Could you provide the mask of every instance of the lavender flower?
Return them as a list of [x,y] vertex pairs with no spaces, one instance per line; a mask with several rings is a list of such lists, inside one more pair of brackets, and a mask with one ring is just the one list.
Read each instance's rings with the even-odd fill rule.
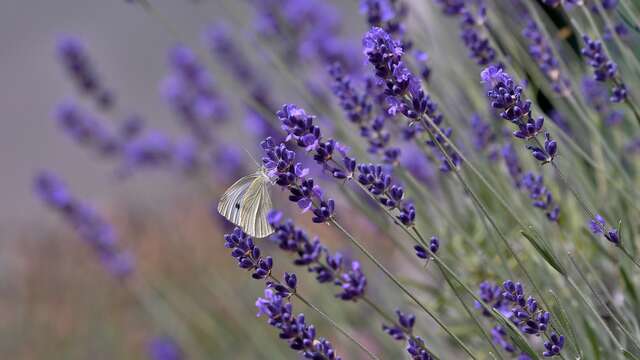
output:
[[[392,39],[390,35],[380,28],[372,28],[363,38],[364,53],[375,70],[376,76],[385,83],[385,93],[390,106],[388,112],[393,115],[399,112],[409,119],[410,127],[417,123],[421,124],[426,116],[431,120],[434,125],[439,127],[442,123],[443,115],[437,111],[437,105],[426,93],[417,80],[402,61],[403,50],[399,43]],[[443,137],[433,129],[431,124],[425,122],[427,130],[434,134],[434,139],[426,143],[436,151],[442,161],[440,168],[444,173],[452,170],[451,166],[459,166],[461,158]],[[452,132],[450,128],[439,128],[446,137],[450,137]],[[440,152],[440,146],[444,149],[446,155]],[[416,131],[421,131],[422,127],[418,127]],[[446,159],[451,158],[451,163]]]
[[589,78],[584,78],[582,81],[582,93],[588,103],[603,119],[605,124],[611,126],[621,123],[624,115],[623,111],[612,109],[607,88],[603,83]]
[[502,154],[508,171],[516,188],[526,192],[533,201],[532,205],[546,212],[544,213],[550,221],[557,222],[560,214],[560,210],[559,205],[555,202],[552,194],[544,184],[543,175],[537,175],[532,172],[523,172],[518,156],[512,144],[508,143],[502,148]]
[[[526,297],[522,284],[507,279],[501,287],[496,284],[485,281],[480,284],[479,297],[485,304],[498,311],[512,322],[523,334],[536,335],[546,334],[549,329],[551,316],[549,312],[541,308],[533,296]],[[499,325],[492,328],[491,334],[494,342],[508,352],[513,353],[517,349],[508,341],[506,330]],[[552,342],[545,342],[545,351],[542,356],[549,357],[559,355],[564,343],[564,337],[552,332],[548,335]],[[492,313],[488,311],[480,303],[476,302],[476,307],[482,310],[484,316],[493,317]],[[526,354],[521,354],[519,359],[530,359]]]
[[271,270],[273,266],[273,260],[270,256],[262,257],[260,249],[254,244],[253,239],[246,234],[241,229],[236,227],[231,234],[224,234],[225,246],[227,248],[232,249],[231,256],[236,258],[239,267],[252,272],[252,277],[255,279],[264,279],[271,275]]
[[473,114],[471,118],[472,141],[476,150],[487,153],[489,159],[493,161],[497,159],[499,151],[497,140],[497,136],[494,132],[490,124],[482,119],[479,115]]
[[72,102],[67,101],[58,105],[55,111],[55,119],[64,132],[77,143],[90,148],[102,156],[109,157],[117,155],[121,149],[122,145],[118,135],[104,126],[101,121],[84,111]]
[[287,298],[279,295],[271,289],[266,289],[263,297],[257,299],[256,304],[259,310],[258,316],[266,315],[268,319],[268,324],[279,330],[279,337],[287,341],[292,349],[300,352],[304,358],[313,359],[318,359],[339,360],[331,343],[327,340],[323,338],[316,338],[316,331],[314,326],[306,323],[304,315],[294,316],[292,305]]
[[345,74],[342,67],[338,64],[335,64],[328,70],[334,81],[332,88],[333,91],[340,101],[340,104],[350,121],[360,127],[360,135],[368,141],[369,145],[368,151],[373,154],[381,154],[385,163],[395,164],[400,156],[401,152],[399,148],[393,147],[388,147],[391,139],[391,135],[384,127],[387,118],[386,114],[374,114],[373,94],[374,88],[373,81],[367,81],[367,88],[361,93],[353,86],[351,78]]
[[[528,140],[532,139],[536,140],[539,133],[543,131],[544,117],[539,117],[534,119],[531,114],[531,101],[522,97],[523,91],[523,87],[515,84],[511,76],[500,67],[496,66],[490,66],[481,71],[481,79],[487,89],[487,94],[492,108],[502,110],[499,116],[517,126],[517,130],[512,133],[517,138]],[[527,146],[534,158],[544,164],[552,161],[557,152],[557,143],[552,139],[548,133],[545,133],[545,141],[544,146]]]
[[335,296],[346,301],[355,301],[363,296],[367,285],[367,280],[361,269],[359,261],[352,261],[350,267],[342,254],[337,252],[332,256],[326,247],[322,245],[317,237],[312,239],[301,229],[295,226],[291,219],[282,222],[282,213],[273,210],[268,216],[269,222],[275,231],[271,238],[282,250],[295,253],[297,257],[293,263],[298,266],[307,266],[309,271],[316,274],[317,281],[321,283],[332,282],[342,290]]
[[627,96],[626,86],[617,75],[617,65],[609,59],[605,52],[601,42],[596,40],[592,40],[589,36],[584,35],[583,40],[586,46],[581,50],[581,54],[586,58],[589,65],[594,68],[594,80],[602,82],[611,82],[612,84],[610,101],[614,103],[618,103],[626,100]]
[[414,249],[416,252],[416,256],[423,259],[428,259],[431,253],[436,254],[439,248],[439,240],[436,236],[432,236],[429,243],[429,252],[427,252],[426,248],[421,245],[416,245],[415,244]]
[[410,354],[412,359],[417,360],[433,360],[434,357],[428,350],[423,340],[419,337],[413,335],[413,329],[415,322],[415,315],[408,313],[404,313],[399,310],[395,310],[398,318],[397,322],[391,325],[383,324],[383,331],[390,335],[394,340],[403,341],[407,341],[407,346],[406,350]]
[[153,339],[150,343],[148,347],[149,358],[152,360],[181,360],[185,358],[184,354],[178,343],[176,343],[174,339],[168,336],[158,336]]
[[331,199],[326,199],[321,188],[316,184],[312,178],[307,177],[308,169],[303,168],[301,163],[294,163],[295,157],[295,153],[287,148],[284,142],[276,145],[270,137],[260,143],[265,153],[262,161],[270,177],[275,180],[276,184],[290,191],[289,200],[296,203],[304,211],[311,210],[313,214],[312,220],[317,223],[323,223],[329,221],[333,216],[335,209],[335,202]]
[[529,53],[540,69],[551,83],[552,87],[555,92],[564,96],[568,96],[571,92],[570,83],[569,79],[561,73],[559,63],[553,53],[552,49],[547,40],[539,29],[535,21],[529,18],[523,31],[523,35],[529,42]]
[[589,225],[591,232],[595,235],[601,235],[605,237],[609,241],[618,247],[621,244],[618,230],[614,228],[608,230],[608,225],[602,216],[596,213],[594,218],[590,220]]
[[112,92],[104,87],[86,50],[84,46],[80,40],[74,37],[69,36],[58,39],[57,48],[57,52],[61,62],[67,71],[72,80],[81,91],[94,99],[101,108],[106,109],[111,109],[114,105],[114,97]]
[[134,270],[134,259],[131,253],[119,249],[115,232],[111,226],[91,208],[78,201],[71,195],[66,186],[53,174],[46,172],[41,172],[34,178],[34,190],[43,202],[59,213],[76,231],[79,237],[91,247],[109,272],[118,279],[126,279]]
[[483,2],[480,0],[478,7],[477,13],[475,14],[465,7],[461,12],[461,37],[465,46],[466,46],[469,51],[469,57],[473,59],[479,65],[483,66],[493,62],[496,54],[489,41],[480,31],[479,28],[483,26],[486,21],[486,8]]
[[212,133],[212,126],[226,120],[227,106],[215,89],[213,80],[207,71],[198,61],[195,54],[188,47],[178,46],[170,50],[169,59],[171,72],[164,80],[162,87],[163,94],[183,123],[190,131],[193,137],[202,142],[207,143],[211,141]]

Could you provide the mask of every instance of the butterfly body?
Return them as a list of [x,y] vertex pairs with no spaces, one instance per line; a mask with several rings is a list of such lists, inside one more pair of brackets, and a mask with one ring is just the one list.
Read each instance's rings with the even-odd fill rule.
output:
[[267,213],[271,210],[272,206],[271,199],[269,193],[269,188],[271,181],[263,168],[242,178],[237,181],[228,188],[222,196],[218,204],[217,211],[229,221],[242,228],[244,232],[253,237],[258,238],[263,238],[270,235],[273,231],[267,220]]

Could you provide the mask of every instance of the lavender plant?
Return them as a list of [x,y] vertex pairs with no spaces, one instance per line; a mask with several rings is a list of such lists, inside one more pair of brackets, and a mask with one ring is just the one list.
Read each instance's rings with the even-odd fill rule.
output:
[[[75,143],[103,160],[115,162],[120,176],[145,168],[177,170],[195,181],[181,181],[175,187],[193,186],[199,193],[191,201],[205,210],[232,181],[256,169],[241,150],[253,154],[259,143],[261,172],[278,212],[254,197],[255,189],[239,188],[233,193],[235,210],[255,209],[274,232],[268,240],[252,239],[239,227],[224,235],[224,244],[237,264],[265,286],[254,305],[255,289],[227,273],[218,254],[179,245],[184,268],[197,256],[207,259],[187,281],[174,281],[172,272],[150,273],[145,256],[133,282],[134,258],[117,243],[113,228],[91,208],[71,195],[65,185],[49,173],[38,174],[33,185],[40,199],[62,216],[91,248],[109,272],[141,296],[139,303],[152,317],[169,323],[146,349],[150,359],[223,357],[337,359],[343,358],[486,359],[634,359],[640,357],[637,240],[638,172],[636,127],[621,109],[622,103],[636,113],[640,57],[637,53],[639,8],[631,1],[554,1],[524,2],[363,0],[358,16],[355,4],[294,0],[257,0],[214,4],[225,21],[215,20],[205,29],[203,47],[211,53],[214,67],[201,56],[203,49],[184,46],[190,42],[173,12],[155,2],[132,0],[179,43],[169,49],[168,70],[160,89],[169,111],[158,116],[176,117],[181,127],[178,137],[155,126],[137,111],[128,112],[115,92],[120,77],[110,74],[108,87],[84,44],[72,36],[58,42],[57,57],[81,99],[64,100],[53,113],[58,127]],[[193,227],[190,212],[172,217],[170,228],[189,229],[189,237],[213,232]],[[246,311],[253,305],[282,341],[276,342]],[[151,279],[148,293],[138,289],[137,276]],[[312,311],[295,316],[293,307],[301,305]],[[455,66],[468,56],[477,66]],[[150,238],[130,236],[146,246]],[[497,284],[484,279],[514,279]],[[274,261],[286,253],[292,261]],[[309,217],[308,232],[299,226]],[[222,300],[210,305],[209,294]],[[228,224],[216,223],[215,234]],[[432,168],[451,175],[435,176]]]

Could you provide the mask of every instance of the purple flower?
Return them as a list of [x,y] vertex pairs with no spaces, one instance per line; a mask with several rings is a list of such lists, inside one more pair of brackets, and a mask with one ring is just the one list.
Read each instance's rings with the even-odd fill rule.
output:
[[59,39],[57,43],[57,52],[61,62],[72,80],[80,91],[93,98],[102,109],[111,109],[114,105],[114,97],[111,91],[105,88],[101,81],[89,56],[84,46],[80,40],[74,37],[68,36]]
[[105,127],[101,121],[84,111],[73,102],[67,101],[58,105],[55,111],[54,117],[60,127],[72,140],[81,145],[91,149],[102,156],[109,157],[116,155],[121,151],[122,143],[117,134]]
[[148,347],[149,358],[152,360],[181,360],[185,358],[183,351],[173,338],[166,336],[158,336],[153,339],[150,343]]
[[582,48],[581,53],[586,59],[588,64],[594,69],[594,80],[602,82],[611,82],[612,84],[610,102],[617,103],[626,100],[627,96],[627,92],[625,84],[622,82],[617,73],[617,64],[610,60],[605,52],[601,42],[584,35],[582,40],[585,44],[584,48]]
[[618,247],[620,244],[620,239],[618,230],[614,228],[609,229],[607,224],[604,218],[599,214],[595,214],[594,218],[590,220],[589,224],[589,228],[594,235],[601,235],[605,237],[609,241]]
[[559,63],[554,55],[551,47],[533,19],[528,19],[523,30],[523,35],[529,42],[529,53],[540,69],[551,82],[552,87],[555,92],[562,95],[567,95],[571,92],[569,79],[561,73]]
[[225,121],[228,113],[227,105],[220,96],[215,88],[213,80],[209,73],[199,62],[196,56],[189,48],[182,46],[177,46],[170,51],[169,56],[170,73],[164,80],[162,86],[163,94],[183,124],[191,133],[193,137],[199,141],[206,143],[210,142],[212,138],[212,126]]
[[225,247],[231,249],[231,256],[235,258],[239,267],[252,272],[252,277],[255,279],[264,279],[271,275],[271,270],[273,266],[273,260],[270,256],[264,257],[261,256],[261,250],[254,244],[253,239],[239,228],[236,227],[231,233],[224,235]]
[[559,355],[563,347],[564,343],[564,336],[556,334],[555,332],[552,332],[549,338],[549,340],[544,342],[545,351],[543,352],[543,356],[548,357]]
[[415,315],[408,313],[404,313],[399,310],[396,310],[397,317],[398,319],[397,323],[390,325],[383,324],[383,331],[390,335],[390,336],[396,340],[405,340],[411,335],[415,321]]
[[279,295],[271,289],[267,288],[264,293],[264,297],[258,298],[256,302],[259,311],[258,316],[267,315],[269,325],[278,329],[280,338],[287,341],[292,349],[301,353],[304,358],[313,359],[317,359],[340,360],[330,342],[322,338],[316,338],[316,331],[314,325],[308,325],[303,314],[296,316],[293,315],[292,305],[287,298]]
[[133,272],[135,265],[134,259],[131,253],[119,249],[116,235],[112,227],[91,208],[75,199],[69,192],[65,184],[60,181],[55,175],[47,172],[41,172],[34,178],[34,190],[44,203],[61,214],[64,219],[73,227],[80,238],[92,248],[107,270],[118,279],[125,279]]
[[[498,66],[490,66],[481,71],[481,79],[487,89],[487,94],[492,108],[501,110],[500,116],[518,127],[513,133],[514,137],[521,139],[537,139],[537,135],[543,131],[544,119],[541,117],[533,118],[531,112],[531,101],[522,97],[524,88],[520,85],[516,85],[514,81],[508,73],[504,72],[502,68]],[[549,133],[545,133],[545,140],[544,147],[531,146],[526,147],[531,151],[533,157],[544,164],[552,161],[557,152],[557,145],[556,141],[552,140]]]

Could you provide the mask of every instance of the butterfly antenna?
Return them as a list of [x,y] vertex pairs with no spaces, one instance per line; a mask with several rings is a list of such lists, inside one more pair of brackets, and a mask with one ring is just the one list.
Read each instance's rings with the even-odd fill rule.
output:
[[258,168],[259,167],[261,166],[256,160],[253,156],[247,149],[243,147],[243,148],[245,151],[254,162]]

